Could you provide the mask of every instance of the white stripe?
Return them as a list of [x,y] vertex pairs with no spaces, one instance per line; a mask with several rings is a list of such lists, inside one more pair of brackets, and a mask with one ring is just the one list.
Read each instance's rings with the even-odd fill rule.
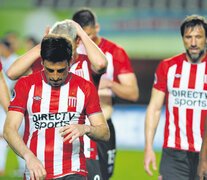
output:
[[[60,174],[62,173],[62,169],[63,153],[63,136],[62,138],[60,134],[59,131],[62,128],[60,127],[56,127],[55,130],[54,149],[54,175]],[[69,87],[68,82],[66,85],[62,86],[61,87],[60,92],[59,103],[59,107],[58,112],[67,112],[68,97],[69,91]]]
[[[179,120],[180,135],[181,141],[181,148],[185,150],[187,150],[189,147],[187,136],[186,129],[186,107],[180,107],[179,110],[179,116],[178,114]],[[180,85],[180,89],[185,89],[187,90],[188,88],[190,72],[191,66],[192,64],[185,61],[183,61],[183,65],[182,69]]]
[[186,132],[186,108],[184,107],[180,107],[179,110],[178,118],[179,118],[178,122],[179,122],[180,133],[181,145],[181,149],[186,150],[190,147],[189,146]]
[[[41,102],[40,111],[42,113],[49,113],[50,100],[51,96],[51,86],[47,84],[43,81],[41,82],[43,82],[42,93],[42,98]],[[39,138],[37,144],[37,156],[39,160],[43,163],[43,166],[45,166],[45,129],[42,128],[41,130],[38,130],[38,136]]]
[[171,92],[170,92],[173,88],[173,86],[177,65],[173,65],[175,66],[170,67],[168,73],[168,78],[167,76],[168,82],[169,97],[168,102],[169,118],[169,139],[167,141],[168,144],[166,145],[169,147],[175,147],[175,126],[174,121],[173,108],[172,104],[173,106],[173,98],[171,98]]
[[75,74],[75,71],[79,63],[79,62],[72,64],[69,71]]
[[193,116],[193,135],[194,143],[194,147],[196,151],[200,151],[202,142],[201,132],[200,129],[201,115],[201,111],[197,109],[195,111],[194,109]]
[[189,79],[191,65],[192,64],[185,61],[183,61],[183,65],[181,75],[180,85],[180,89],[188,89]]
[[90,79],[88,67],[88,62],[86,61],[84,61],[82,67],[84,74],[84,79],[85,79],[89,81]]
[[[200,151],[201,146],[202,142],[201,132],[200,130],[201,116],[201,112],[200,108],[198,109],[194,109],[193,116],[193,133],[194,143],[194,147],[196,151]],[[197,69],[196,80],[195,89],[201,92],[203,91],[204,85],[204,78],[206,63],[201,63],[197,65]]]
[[105,54],[108,61],[107,69],[106,73],[105,73],[100,77],[102,78],[106,78],[111,80],[115,80],[113,79],[114,77],[114,70],[113,61],[113,57],[110,53],[106,52]]
[[[84,135],[84,153],[86,158],[90,158],[90,147],[91,149],[90,144],[90,138],[86,135]],[[90,122],[88,118],[86,116],[86,123],[84,124],[90,124]]]
[[[78,166],[79,168],[80,166],[80,159],[79,155],[80,151],[80,143],[79,138],[77,139],[73,142],[72,146],[73,152],[72,150],[72,155],[71,159],[72,157],[71,163],[72,161],[72,171],[76,171]],[[85,96],[82,90],[78,87],[77,92],[77,97],[78,101],[77,102],[76,112],[78,112],[78,114],[82,113],[84,105],[85,100]]]
[[[33,99],[32,99],[34,95],[34,84],[33,87],[32,85],[28,95],[27,108],[29,119],[29,128],[30,128],[29,130],[30,134],[28,138],[27,145],[28,149],[30,147],[31,139],[32,135],[34,130],[32,130],[31,125],[33,124],[32,119],[32,107]],[[25,168],[26,166],[25,171],[26,179],[29,180],[30,178],[30,174],[28,169],[26,165]]]
[[77,100],[78,98],[77,105],[76,112],[81,113],[82,113],[84,106],[85,100],[85,96],[82,90],[78,87],[77,92]]

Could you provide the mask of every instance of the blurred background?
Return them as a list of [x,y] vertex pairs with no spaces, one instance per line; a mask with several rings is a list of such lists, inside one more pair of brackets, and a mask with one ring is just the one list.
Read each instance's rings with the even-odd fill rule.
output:
[[[3,39],[7,34],[11,33],[15,34],[18,40],[18,47],[16,51],[18,55],[24,54],[30,47],[34,43],[40,42],[44,34],[47,25],[51,26],[57,21],[67,19],[71,19],[73,13],[78,9],[82,7],[89,7],[95,11],[101,29],[100,35],[120,45],[125,49],[131,60],[131,62],[137,77],[140,93],[140,97],[138,101],[134,103],[120,99],[117,100],[112,118],[115,126],[118,150],[116,160],[114,176],[110,179],[115,180],[158,179],[158,172],[155,172],[153,177],[149,177],[144,171],[143,164],[144,134],[144,121],[146,108],[149,101],[154,77],[154,73],[159,62],[163,59],[171,57],[184,51],[183,44],[179,28],[182,21],[187,15],[198,14],[207,17],[207,0],[14,0],[0,0],[0,38]],[[13,172],[18,168],[18,162],[13,152],[9,149],[6,167],[6,176],[0,177],[0,179],[18,179]],[[165,112],[163,108],[159,126],[157,132],[154,143],[157,157],[157,164],[159,164],[163,139],[164,121]]]

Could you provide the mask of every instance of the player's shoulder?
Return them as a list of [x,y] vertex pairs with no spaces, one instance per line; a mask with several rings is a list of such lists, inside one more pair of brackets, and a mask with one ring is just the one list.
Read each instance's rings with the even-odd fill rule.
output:
[[101,39],[100,48],[103,46],[104,47],[108,49],[119,50],[124,51],[123,47],[121,45],[117,44],[114,42],[112,42],[112,41],[102,37]]
[[95,85],[92,83],[92,82],[85,79],[84,78],[73,73],[70,74],[72,74],[71,78],[72,76],[71,81],[74,83],[79,83],[77,84],[81,87],[85,86],[83,87],[90,87]]
[[42,78],[41,73],[43,72],[40,71],[35,73],[34,73],[27,76],[23,76],[17,81],[22,82],[24,82],[29,85],[30,84],[35,84],[33,83],[41,81]]
[[183,58],[185,54],[186,53],[181,53],[183,54],[179,54],[169,58],[165,59],[161,61],[161,64],[164,64],[170,66],[175,64],[179,64],[178,63],[183,61],[184,58]]

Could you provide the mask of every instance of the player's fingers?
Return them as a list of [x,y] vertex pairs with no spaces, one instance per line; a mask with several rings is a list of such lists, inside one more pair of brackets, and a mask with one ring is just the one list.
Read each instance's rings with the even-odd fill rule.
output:
[[48,25],[46,27],[46,31],[44,35],[45,36],[49,34],[50,29]]
[[31,180],[35,180],[33,171],[32,170],[28,171],[30,172],[30,178]]
[[153,161],[152,164],[154,170],[157,170],[156,161]]
[[151,177],[153,174],[150,170],[149,165],[150,164],[145,162],[144,165],[145,170]]

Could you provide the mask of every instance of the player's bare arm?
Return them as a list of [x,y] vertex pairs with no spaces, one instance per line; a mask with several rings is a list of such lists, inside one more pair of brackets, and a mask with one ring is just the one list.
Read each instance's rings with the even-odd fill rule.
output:
[[85,134],[94,139],[99,140],[107,141],[109,139],[110,135],[109,129],[105,119],[102,113],[95,113],[95,114],[88,116],[91,125],[87,125],[83,124],[84,125],[76,124],[72,124],[64,127],[60,129],[61,136],[64,137],[64,141],[70,140],[69,141],[69,143],[71,143],[77,138],[84,135]]
[[207,129],[207,116],[205,120],[205,125],[203,138],[202,145],[199,158],[198,173],[200,177],[201,180],[203,180],[203,177],[206,177],[207,179],[207,131],[206,133]]
[[9,91],[8,87],[4,78],[4,76],[2,72],[0,72],[0,86],[1,90],[0,97],[0,103],[6,112],[7,112],[10,101],[10,98]]
[[139,90],[136,77],[134,73],[126,73],[128,74],[124,74],[118,75],[118,80],[119,78],[120,83],[118,83],[114,81],[107,79],[102,78],[100,82],[100,84],[99,88],[101,89],[105,88],[109,88],[119,97],[128,100],[136,102],[139,96]]
[[148,174],[152,176],[153,174],[150,169],[150,165],[152,162],[153,169],[155,170],[157,169],[156,164],[156,159],[155,154],[153,150],[153,142],[156,131],[159,121],[162,107],[164,102],[165,94],[165,93],[154,88],[153,87],[152,92],[151,99],[148,107],[147,110],[145,121],[145,140],[144,159],[144,166],[145,170]]
[[98,92],[100,103],[101,108],[103,112],[104,116],[106,120],[110,119],[111,116],[113,112],[112,98],[111,95],[112,97],[110,90],[107,88],[103,89],[99,89]]
[[90,38],[81,27],[79,24],[71,20],[67,20],[69,21],[76,27],[78,36],[79,36],[84,45],[86,49],[87,54],[89,59],[90,60],[93,71],[99,74],[101,74],[105,72],[107,67],[108,62],[106,57],[102,51],[100,49]]
[[[41,45],[39,44],[27,52],[23,55],[18,58],[10,67],[7,71],[7,75],[10,79],[14,80],[18,80],[17,79],[24,75],[28,75],[32,73],[31,65],[39,58],[40,58],[40,51]],[[49,32],[49,26],[47,26],[46,31],[44,36],[48,34]]]
[[18,130],[22,122],[22,121],[24,114],[19,112],[13,111],[9,111],[7,115],[7,117],[4,128],[4,133],[3,135],[5,139],[8,143],[11,148],[20,156],[25,160],[27,167],[29,170],[31,176],[31,180],[41,180],[45,178],[46,176],[46,172],[42,164],[30,150],[28,149],[20,135],[18,134]]

